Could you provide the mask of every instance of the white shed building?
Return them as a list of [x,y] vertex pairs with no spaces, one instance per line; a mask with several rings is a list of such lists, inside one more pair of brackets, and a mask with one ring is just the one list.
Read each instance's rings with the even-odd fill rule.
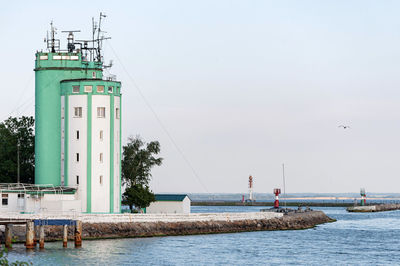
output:
[[50,213],[54,214],[79,213],[82,211],[81,206],[81,202],[76,195],[76,188],[49,185],[45,186],[41,185],[27,184],[20,183],[16,184],[9,183],[5,184],[0,184],[0,195],[1,199],[0,208],[0,213]]
[[145,209],[146,214],[147,213],[183,213],[187,214],[190,213],[191,201],[189,197],[185,194],[155,194],[156,201],[151,203],[150,206]]

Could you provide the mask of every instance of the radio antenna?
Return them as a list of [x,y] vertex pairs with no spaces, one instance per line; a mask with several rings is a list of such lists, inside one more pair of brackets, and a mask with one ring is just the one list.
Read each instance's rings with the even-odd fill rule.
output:
[[59,39],[55,39],[55,35],[57,34],[57,28],[53,26],[53,21],[51,21],[50,25],[51,27],[50,40],[48,34],[47,35],[46,41],[47,43],[47,48],[51,51],[49,52],[55,53],[57,48],[58,51],[60,47],[60,41]]

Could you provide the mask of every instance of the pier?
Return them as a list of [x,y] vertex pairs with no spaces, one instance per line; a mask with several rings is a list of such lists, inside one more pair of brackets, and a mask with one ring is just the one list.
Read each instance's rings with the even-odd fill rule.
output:
[[39,232],[39,243],[44,243],[44,227],[47,227],[46,241],[63,241],[63,247],[67,244],[67,234],[69,226],[74,228],[74,235],[75,247],[80,247],[83,239],[131,238],[136,237],[171,236],[182,235],[209,234],[257,231],[282,230],[292,230],[312,228],[319,224],[335,221],[320,211],[311,211],[309,212],[284,214],[275,212],[252,212],[230,213],[207,213],[173,214],[79,214],[74,218],[65,216],[41,218],[37,215],[31,214],[15,214],[16,217],[25,218],[24,220],[17,220],[10,214],[8,215],[9,221],[13,221],[20,224],[26,224],[26,229],[20,226],[17,230],[13,230],[13,235],[17,235],[20,242],[26,237],[25,243],[28,249],[34,248],[36,242],[33,238]]
[[[39,242],[39,248],[44,250],[45,242],[45,226],[63,226],[63,247],[67,247],[68,237],[68,226],[74,226],[74,237],[75,247],[78,248],[82,246],[82,222],[78,220],[66,219],[0,219],[0,225],[5,225],[5,248],[12,248],[13,234],[13,229],[15,225],[25,225],[25,243],[26,249],[34,249]],[[39,241],[37,241],[37,235],[39,235]]]
[[379,205],[374,205],[358,206],[348,207],[346,210],[349,212],[375,212],[388,211],[399,210],[400,208],[400,204],[381,204]]

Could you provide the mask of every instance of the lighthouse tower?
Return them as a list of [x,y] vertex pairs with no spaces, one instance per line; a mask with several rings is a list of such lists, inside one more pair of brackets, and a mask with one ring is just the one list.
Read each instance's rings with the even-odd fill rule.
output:
[[82,212],[107,212],[111,213],[120,212],[121,178],[121,83],[112,79],[104,79],[103,72],[104,67],[101,46],[102,42],[105,38],[101,36],[100,24],[104,15],[100,15],[100,22],[94,25],[93,39],[86,41],[74,41],[74,31],[67,31],[67,46],[65,50],[61,49],[59,40],[55,39],[56,31],[55,27],[51,24],[51,36],[47,38],[47,51],[36,52],[35,75],[35,183],[39,185],[65,186],[76,187],[76,199],[80,201]]

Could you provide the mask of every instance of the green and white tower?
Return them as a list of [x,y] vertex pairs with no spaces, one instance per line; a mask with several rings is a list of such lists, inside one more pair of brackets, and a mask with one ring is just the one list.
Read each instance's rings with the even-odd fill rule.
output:
[[35,183],[42,185],[65,186],[72,186],[77,188],[76,199],[81,201],[82,212],[90,212],[113,213],[120,212],[121,188],[121,83],[111,78],[103,78],[103,72],[104,66],[101,51],[102,42],[105,38],[101,36],[101,20],[104,16],[100,15],[99,23],[93,25],[93,39],[85,41],[74,41],[74,31],[68,31],[67,50],[60,49],[60,41],[55,39],[56,29],[51,25],[51,36],[47,40],[47,52],[36,52],[35,77]]

